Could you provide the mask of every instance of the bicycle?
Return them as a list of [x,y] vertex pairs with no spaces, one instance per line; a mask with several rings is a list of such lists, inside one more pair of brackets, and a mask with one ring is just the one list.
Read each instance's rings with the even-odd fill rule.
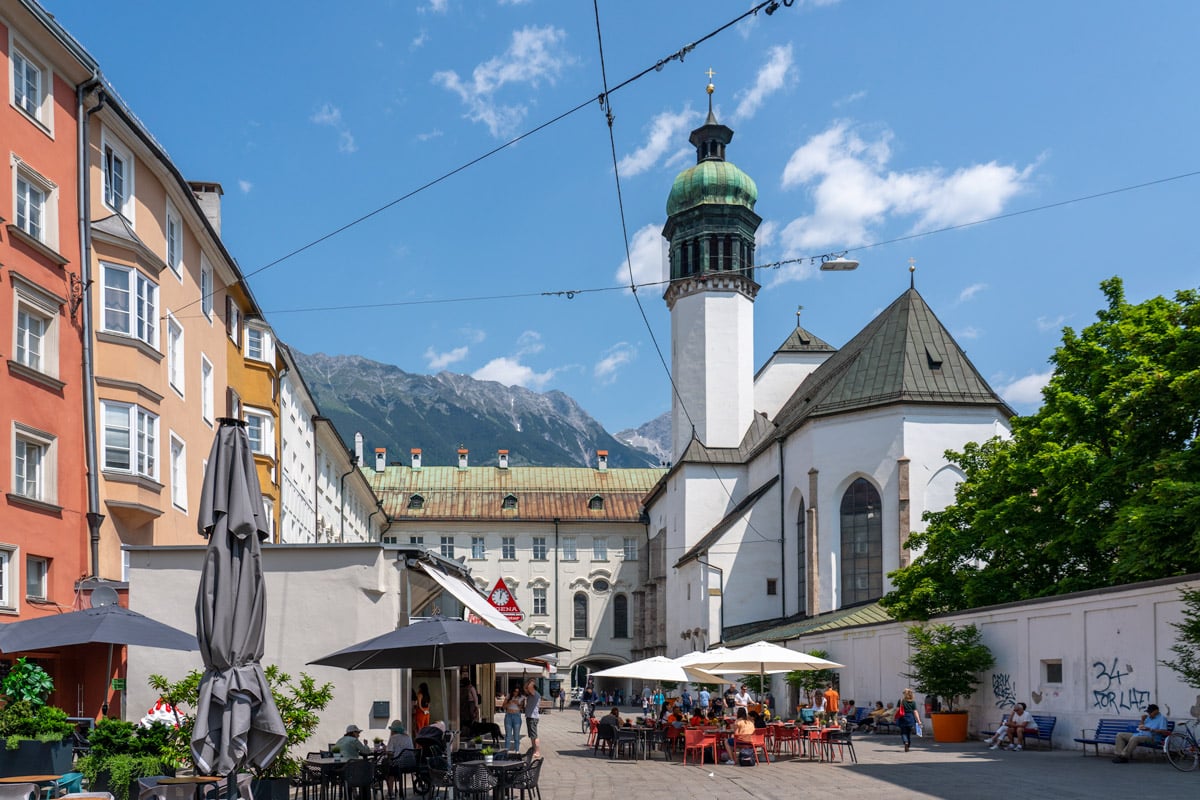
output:
[[1168,761],[1177,769],[1184,772],[1196,770],[1200,765],[1200,744],[1189,720],[1176,725],[1175,730],[1164,740],[1163,749]]

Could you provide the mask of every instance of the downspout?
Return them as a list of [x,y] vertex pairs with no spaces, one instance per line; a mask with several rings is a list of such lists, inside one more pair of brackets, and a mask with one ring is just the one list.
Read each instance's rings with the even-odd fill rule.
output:
[[339,542],[344,542],[345,518],[345,508],[344,485],[346,477],[354,472],[357,466],[357,456],[354,454],[350,454],[351,469],[345,473],[341,475],[339,483],[339,511],[340,523]]
[[719,575],[719,595],[721,600],[719,617],[720,635],[719,641],[723,641],[724,631],[724,604],[723,575],[723,569],[715,566],[708,562],[697,559],[699,563],[708,568],[717,571]]
[[559,571],[559,528],[560,518],[556,517],[553,519],[554,529],[555,550],[554,567],[554,572],[555,578],[554,583],[555,589],[554,608],[555,606],[554,621],[554,633],[556,645],[560,636],[559,619],[560,606]]
[[786,577],[786,491],[784,446],[787,436],[776,439],[778,449],[779,469],[780,504],[780,570],[781,619],[786,619],[787,615],[786,610],[787,584]]
[[99,561],[100,528],[105,516],[100,511],[98,457],[97,453],[93,347],[91,242],[90,229],[90,169],[87,156],[90,116],[104,107],[106,96],[101,90],[98,105],[88,110],[84,110],[86,96],[101,83],[95,70],[91,79],[76,87],[79,179],[78,184],[79,232],[81,252],[80,275],[80,299],[82,327],[82,376],[85,452],[87,480],[87,509],[86,518],[89,530],[91,577],[99,577]]

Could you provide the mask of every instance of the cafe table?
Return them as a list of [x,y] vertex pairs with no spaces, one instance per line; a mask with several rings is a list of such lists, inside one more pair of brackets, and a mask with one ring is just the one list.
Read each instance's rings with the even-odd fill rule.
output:
[[493,797],[499,800],[508,796],[512,778],[519,770],[525,767],[526,763],[525,759],[501,758],[493,758],[490,762],[480,759],[455,762],[455,766],[482,766],[497,777],[497,784],[493,792]]

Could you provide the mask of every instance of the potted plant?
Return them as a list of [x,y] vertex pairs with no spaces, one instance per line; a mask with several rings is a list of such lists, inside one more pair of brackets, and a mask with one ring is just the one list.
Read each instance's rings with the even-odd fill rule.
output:
[[[333,686],[328,682],[318,686],[310,675],[302,672],[296,680],[273,664],[264,667],[264,674],[287,733],[284,748],[268,769],[254,773],[253,789],[256,800],[288,800],[292,779],[301,776],[302,756],[294,752],[313,735],[320,720],[319,712],[323,711],[332,698]],[[150,684],[176,709],[180,719],[176,739],[180,759],[190,760],[190,741],[195,717],[177,709],[195,709],[201,672],[194,670],[180,681],[172,683],[160,675],[151,675]]]
[[494,752],[493,748],[489,746],[486,746],[481,749],[480,753],[482,756],[485,763],[492,763],[494,758]]
[[0,684],[4,697],[4,705],[0,713],[0,735],[5,739],[5,747],[0,749],[0,777],[36,774],[63,774],[70,771],[73,753],[72,745],[66,739],[74,729],[63,710],[46,704],[46,699],[53,690],[53,682],[45,670],[22,657],[18,659]]
[[171,762],[171,743],[176,734],[172,728],[158,721],[145,728],[120,719],[104,718],[97,723],[91,734],[89,753],[76,761],[76,768],[87,780],[91,791],[111,793],[116,800],[127,800],[138,796],[137,778],[161,775],[173,775],[175,770]]
[[916,690],[940,698],[945,704],[943,712],[930,714],[935,742],[961,742],[967,740],[968,716],[965,710],[954,708],[960,699],[969,699],[975,692],[980,681],[979,674],[991,668],[996,662],[990,650],[982,641],[982,632],[974,625],[959,627],[947,624],[913,625],[906,631],[910,650],[909,665],[912,671],[903,675],[912,681]]

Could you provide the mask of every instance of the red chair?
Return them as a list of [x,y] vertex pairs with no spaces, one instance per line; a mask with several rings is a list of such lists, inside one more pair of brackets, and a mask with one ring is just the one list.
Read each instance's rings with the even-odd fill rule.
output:
[[587,745],[595,747],[598,729],[598,721],[595,717],[590,719],[589,733]]
[[735,739],[735,752],[744,747],[749,747],[753,751],[756,765],[759,761],[757,753],[761,750],[765,763],[770,764],[769,756],[765,741],[765,729],[758,729],[749,737],[739,737]]
[[673,752],[678,752],[679,747],[683,740],[683,734],[684,730],[681,728],[677,728],[672,725],[667,727],[665,731],[666,746]]
[[715,738],[706,737],[704,730],[694,729],[684,729],[684,744],[683,765],[688,764],[688,754],[693,752],[697,754],[697,763],[704,764],[704,753],[707,749],[712,752],[712,757],[714,764],[717,759],[717,742]]

